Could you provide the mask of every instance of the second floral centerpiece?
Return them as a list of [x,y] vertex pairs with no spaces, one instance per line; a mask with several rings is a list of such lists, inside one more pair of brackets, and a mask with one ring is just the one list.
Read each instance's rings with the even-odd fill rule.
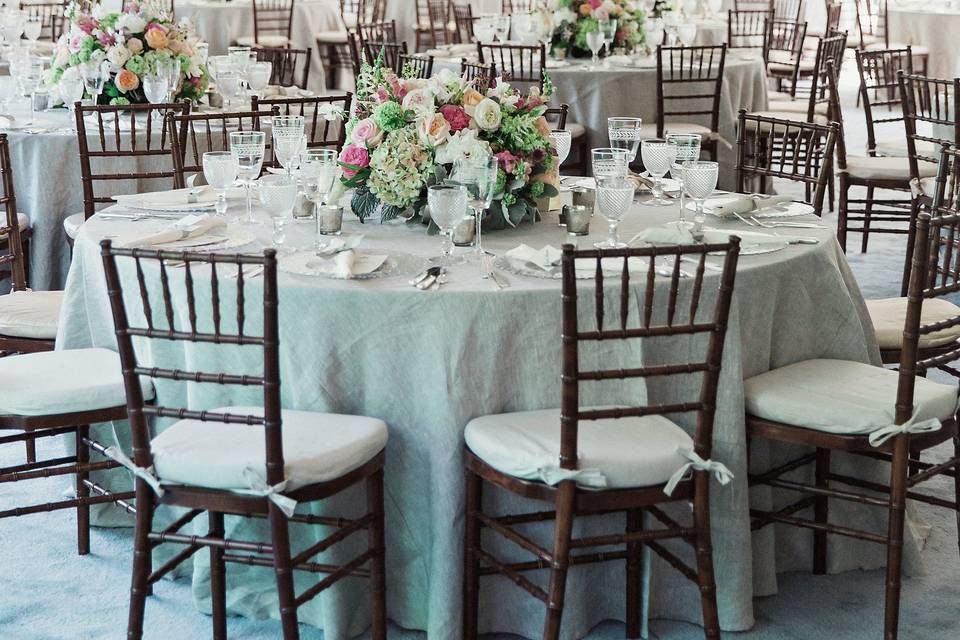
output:
[[484,229],[499,229],[539,219],[537,199],[558,196],[557,156],[551,146],[550,128],[544,116],[552,90],[549,78],[545,78],[543,91],[534,86],[526,95],[503,83],[482,93],[471,82],[445,71],[430,79],[402,77],[378,63],[364,66],[358,78],[355,115],[347,124],[347,143],[340,156],[343,187],[356,188],[351,209],[362,220],[377,214],[383,222],[401,216],[428,224],[427,187],[446,181],[457,161],[494,155],[499,163],[494,199],[482,218]]

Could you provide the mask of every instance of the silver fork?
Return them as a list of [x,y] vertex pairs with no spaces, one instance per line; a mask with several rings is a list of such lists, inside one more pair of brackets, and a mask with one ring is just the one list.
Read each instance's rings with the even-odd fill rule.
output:
[[751,220],[761,227],[773,229],[774,228],[798,228],[819,229],[828,228],[824,225],[810,222],[769,222],[763,221],[754,216],[751,216]]
[[739,220],[752,227],[759,226],[759,224],[748,219],[744,217],[738,213],[734,212],[733,215]]

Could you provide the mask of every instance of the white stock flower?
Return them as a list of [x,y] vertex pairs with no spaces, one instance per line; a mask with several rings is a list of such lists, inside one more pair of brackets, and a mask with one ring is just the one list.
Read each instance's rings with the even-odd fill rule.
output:
[[467,129],[455,133],[450,136],[445,144],[436,148],[435,161],[439,164],[451,164],[460,159],[482,155],[487,155],[491,153],[489,143],[478,138],[478,131]]

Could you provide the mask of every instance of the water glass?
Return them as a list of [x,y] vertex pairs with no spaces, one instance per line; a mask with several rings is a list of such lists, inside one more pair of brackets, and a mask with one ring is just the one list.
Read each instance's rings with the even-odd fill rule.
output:
[[663,24],[659,19],[654,20],[648,20],[645,24],[645,41],[648,46],[654,49],[664,43],[665,35]]
[[236,163],[238,176],[245,188],[247,222],[257,224],[258,222],[253,216],[251,196],[251,190],[253,183],[260,175],[265,152],[265,134],[261,132],[249,131],[251,132],[230,132],[229,137],[230,150]]
[[688,195],[696,202],[694,234],[702,233],[704,218],[704,202],[713,192],[716,187],[718,179],[718,163],[709,161],[688,161],[683,164],[683,178],[684,188]]
[[593,175],[598,185],[605,180],[617,178],[626,178],[628,171],[628,152],[626,149],[610,148],[597,148],[591,150],[592,169]]
[[84,94],[85,88],[83,80],[77,75],[62,76],[57,86],[61,99],[71,112],[74,110],[76,102],[82,100]]
[[604,37],[604,44],[606,48],[606,54],[607,56],[611,55],[613,43],[617,32],[618,22],[616,18],[610,18],[604,21],[600,21],[600,30]]
[[586,42],[592,54],[592,58],[590,68],[595,69],[598,67],[599,59],[598,55],[605,42],[604,35],[598,26],[597,30],[586,33]]
[[167,90],[164,100],[171,103],[178,92],[181,78],[181,71],[180,60],[175,58],[168,59],[157,59],[156,64],[156,74],[166,78],[167,86]]
[[469,254],[471,259],[482,260],[483,256],[489,253],[482,248],[482,220],[484,212],[491,204],[495,194],[498,171],[498,161],[492,154],[486,154],[462,159],[455,162],[451,177],[451,181],[466,188],[468,200],[467,204],[473,211],[475,219],[476,231],[473,251]]
[[456,224],[463,216],[467,208],[468,198],[467,188],[459,184],[444,184],[428,187],[428,203],[431,219],[439,228],[444,240],[441,255],[438,260],[441,266],[445,268],[449,265],[453,249],[452,232]]
[[274,148],[274,154],[279,163],[285,168],[289,176],[299,164],[300,154],[306,146],[306,141],[304,135],[304,117],[299,115],[279,115],[272,118],[272,129]]
[[102,67],[94,62],[88,62],[78,65],[80,75],[84,82],[86,91],[90,95],[92,102],[91,104],[96,105],[105,83],[107,75]]
[[[324,232],[324,224],[320,214],[329,197],[336,180],[338,169],[338,159],[335,149],[308,149],[300,154],[300,169],[299,173],[304,197],[312,203],[316,212],[317,232],[317,250],[320,251],[326,244],[321,237],[329,234]],[[309,217],[309,213],[300,217]]]
[[272,63],[268,61],[258,61],[251,64],[248,71],[248,83],[251,90],[259,97],[263,91],[269,84],[272,74]]
[[572,143],[571,133],[567,130],[552,130],[550,134],[550,138],[557,155],[557,168],[559,174],[559,168],[568,158]]
[[230,109],[233,99],[239,95],[242,89],[242,79],[239,72],[231,69],[225,70],[219,70],[217,77],[217,88],[224,100],[224,104],[225,108]]
[[653,199],[646,202],[647,206],[669,206],[673,204],[663,196],[663,189],[662,180],[664,176],[670,169],[676,157],[677,151],[675,146],[659,139],[650,139],[642,141],[641,154],[643,164],[653,180]]
[[685,218],[683,178],[682,166],[684,162],[699,160],[700,154],[702,136],[698,134],[667,134],[665,137],[666,141],[676,147],[676,157],[671,167],[670,173],[672,177],[680,183],[680,222],[683,223]]
[[217,191],[216,214],[224,217],[227,211],[226,190],[237,180],[237,164],[231,152],[225,151],[204,152],[202,159],[203,174],[208,185]]
[[641,128],[643,119],[636,117],[609,117],[608,122],[608,135],[610,147],[627,150],[628,165],[635,161],[642,137]]
[[270,216],[273,222],[273,247],[278,247],[283,244],[285,237],[284,225],[286,220],[293,208],[297,196],[298,188],[295,180],[289,176],[269,175],[260,179],[257,184],[258,191],[261,204]]
[[168,80],[166,76],[159,74],[154,75],[146,75],[142,77],[142,83],[144,94],[148,101],[152,104],[160,104],[166,101],[168,90]]
[[682,24],[677,27],[677,36],[680,42],[684,46],[692,46],[696,39],[697,31],[697,27],[695,23],[688,23]]
[[606,241],[595,243],[596,248],[624,248],[628,245],[619,240],[618,227],[632,203],[635,193],[635,184],[632,180],[620,178],[608,180],[598,185],[596,205],[601,215],[608,220],[608,236]]

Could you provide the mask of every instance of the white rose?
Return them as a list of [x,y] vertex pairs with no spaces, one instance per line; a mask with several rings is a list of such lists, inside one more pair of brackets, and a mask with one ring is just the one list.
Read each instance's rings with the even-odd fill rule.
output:
[[490,98],[486,98],[476,106],[473,117],[479,128],[488,131],[496,130],[500,125],[502,118],[500,105]]
[[439,146],[446,142],[449,135],[450,129],[449,125],[443,115],[439,113],[435,113],[420,120],[418,127],[418,134],[421,141],[432,146]]
[[433,93],[426,89],[416,89],[407,93],[403,99],[402,104],[402,108],[412,110],[421,115],[425,115],[435,112],[434,104]]
[[143,42],[138,38],[131,38],[126,41],[126,46],[129,51],[134,55],[141,53],[143,50]]
[[107,58],[114,66],[121,67],[130,59],[131,55],[130,51],[123,45],[115,45],[108,50],[107,54]]
[[123,13],[118,21],[118,27],[131,33],[141,33],[145,30],[147,23],[138,13]]

